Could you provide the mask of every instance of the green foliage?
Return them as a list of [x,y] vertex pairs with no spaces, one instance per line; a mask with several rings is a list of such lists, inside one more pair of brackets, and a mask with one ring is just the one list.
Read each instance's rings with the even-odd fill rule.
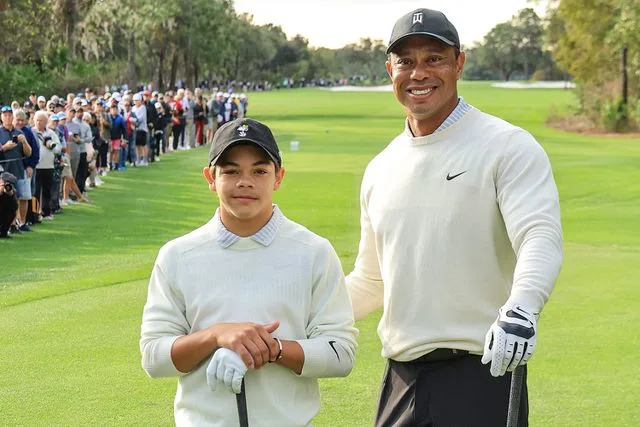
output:
[[48,93],[53,83],[53,73],[41,73],[36,66],[32,64],[5,64],[0,69],[0,93],[4,94],[5,98],[0,100],[1,104],[8,104],[15,99],[21,104],[28,97],[30,90],[35,90],[39,93]]
[[[577,84],[585,88],[581,102],[586,112],[591,115],[602,113],[602,123],[609,130],[621,131],[629,128],[628,124],[620,123],[626,119],[626,113],[619,105],[619,99],[624,97],[623,74],[628,77],[628,93],[635,94],[640,90],[640,36],[637,30],[640,26],[640,3],[636,0],[556,0],[550,9],[548,19],[553,24],[549,26],[548,42],[552,45],[554,58],[561,67],[569,72]],[[621,69],[621,52],[624,47],[629,52],[626,70]],[[602,112],[597,108],[602,105]]]
[[601,119],[603,127],[608,131],[621,132],[628,130],[628,106],[619,99],[614,100],[608,100],[603,103],[601,113]]

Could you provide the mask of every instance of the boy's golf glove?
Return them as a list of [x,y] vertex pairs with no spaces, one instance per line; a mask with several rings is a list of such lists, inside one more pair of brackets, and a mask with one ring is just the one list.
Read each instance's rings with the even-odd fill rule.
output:
[[481,360],[483,364],[491,363],[490,372],[492,376],[497,377],[503,375],[508,371],[513,371],[517,366],[526,364],[535,350],[536,340],[536,315],[523,307],[517,305],[512,307],[504,306],[499,310],[499,315],[488,331],[485,338],[484,353]]
[[219,381],[223,383],[230,392],[237,394],[241,393],[241,386],[243,378],[248,369],[239,355],[230,349],[224,348],[218,348],[215,352],[206,370],[207,382],[211,390],[215,391]]

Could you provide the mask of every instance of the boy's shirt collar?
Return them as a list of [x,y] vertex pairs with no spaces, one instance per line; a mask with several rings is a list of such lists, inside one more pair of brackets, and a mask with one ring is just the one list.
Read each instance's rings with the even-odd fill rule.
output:
[[[270,245],[274,240],[281,225],[284,220],[284,216],[278,206],[274,204],[273,207],[273,214],[267,223],[256,233],[247,237],[266,247]],[[216,239],[219,245],[224,249],[229,247],[241,239],[241,237],[228,230],[221,221],[219,209],[217,209],[214,216],[213,221]]]

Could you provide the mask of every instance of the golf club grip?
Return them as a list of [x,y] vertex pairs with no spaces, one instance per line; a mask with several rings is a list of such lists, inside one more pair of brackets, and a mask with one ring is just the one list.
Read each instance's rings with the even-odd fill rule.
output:
[[507,417],[507,427],[517,427],[518,425],[519,412],[524,372],[524,366],[517,366],[512,373],[510,388],[508,412]]
[[245,383],[243,377],[241,387],[241,392],[238,394],[236,394],[236,400],[239,419],[240,427],[248,427],[248,418],[246,398],[245,389]]

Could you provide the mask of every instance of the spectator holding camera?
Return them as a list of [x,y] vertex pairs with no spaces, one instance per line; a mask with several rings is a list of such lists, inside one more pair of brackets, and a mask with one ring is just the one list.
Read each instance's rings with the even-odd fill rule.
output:
[[15,176],[17,180],[16,187],[16,194],[19,199],[30,200],[31,198],[29,181],[26,177],[26,173],[23,160],[31,155],[32,150],[23,132],[15,128],[13,122],[13,110],[8,106],[3,106],[0,111],[2,126],[0,126],[0,163],[5,171],[9,172]]
[[52,191],[54,179],[54,164],[55,156],[61,152],[61,144],[57,134],[47,127],[48,119],[47,113],[43,111],[39,111],[35,113],[35,125],[34,134],[39,145],[40,159],[37,165],[36,184],[36,196],[40,202],[42,218],[44,220],[49,220],[53,219],[52,210]]
[[15,219],[18,208],[18,203],[15,189],[17,185],[17,180],[15,176],[9,172],[0,173],[0,239],[10,238],[9,230]]

